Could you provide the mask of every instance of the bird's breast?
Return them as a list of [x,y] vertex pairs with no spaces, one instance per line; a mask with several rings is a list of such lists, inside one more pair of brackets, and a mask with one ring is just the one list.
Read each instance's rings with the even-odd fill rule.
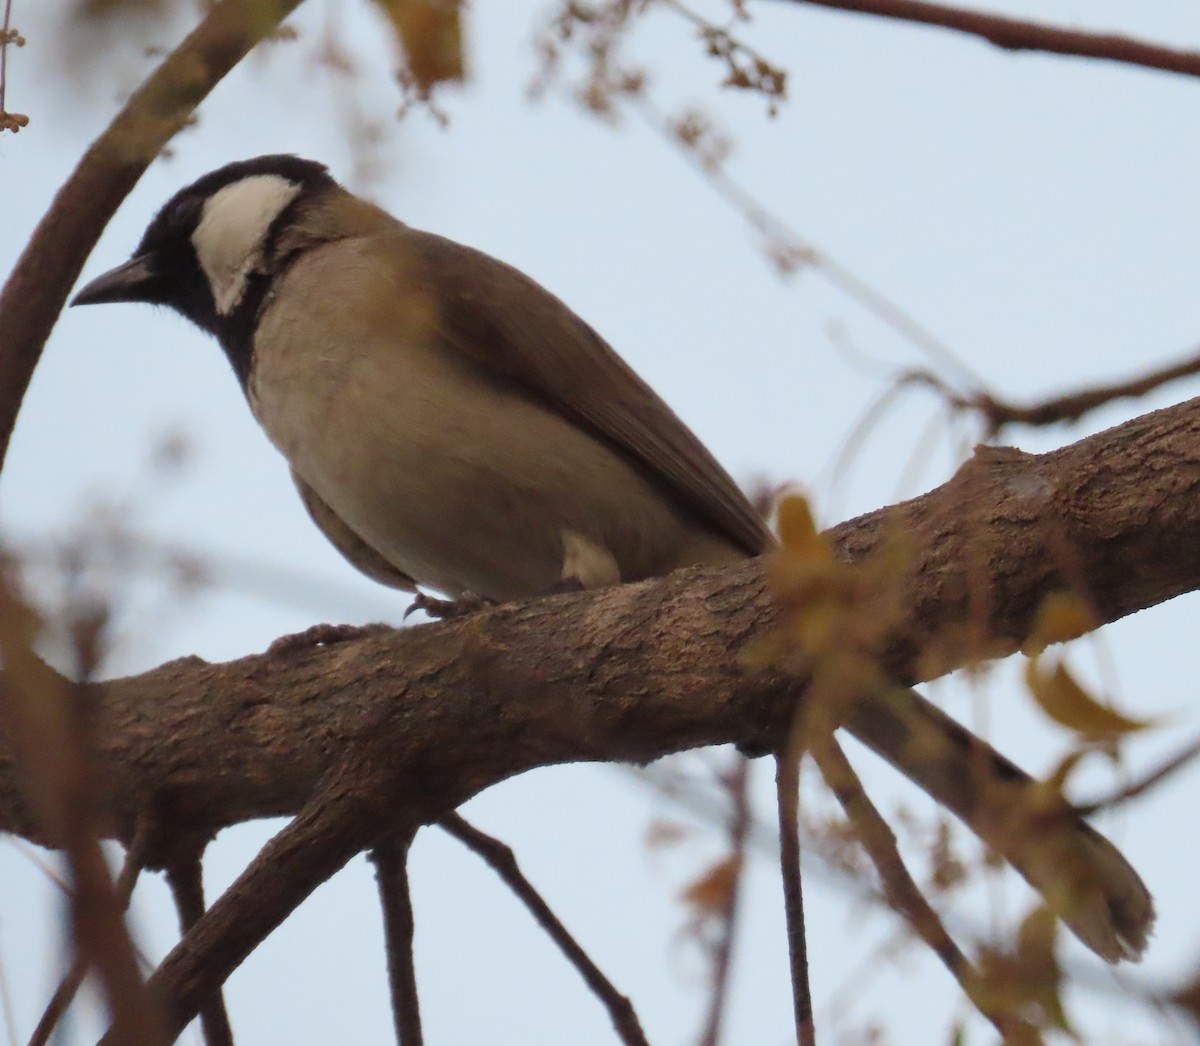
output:
[[260,321],[247,391],[256,418],[295,470],[347,525],[390,562],[420,583],[455,594],[466,591],[499,600],[549,592],[564,576],[564,563],[593,572],[585,581],[597,584],[660,573],[687,534],[672,502],[662,490],[601,439],[574,426],[549,407],[491,375],[437,339],[436,317],[424,301],[406,301],[366,266],[351,295],[306,294],[305,286],[330,286],[320,271],[331,259],[319,256],[297,263]]

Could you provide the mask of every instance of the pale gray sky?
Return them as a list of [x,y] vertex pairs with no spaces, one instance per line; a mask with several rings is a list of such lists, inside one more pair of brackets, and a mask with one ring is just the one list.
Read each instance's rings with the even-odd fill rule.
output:
[[[733,473],[809,484],[827,523],[941,482],[971,435],[964,429],[921,449],[937,403],[915,392],[879,424],[831,492],[829,463],[885,383],[886,369],[855,367],[830,341],[835,324],[858,352],[897,367],[924,362],[914,349],[812,272],[784,281],[769,268],[745,224],[668,145],[632,118],[611,129],[553,96],[536,105],[525,100],[540,2],[476,3],[469,23],[473,83],[444,102],[452,123],[444,132],[419,114],[394,124],[389,40],[367,5],[311,1],[298,19],[302,40],[247,63],[220,86],[168,161],[156,163],[118,214],[84,273],[91,276],[127,256],[156,208],[181,185],[228,160],[284,150],[321,160],[352,181],[346,97],[383,123],[382,174],[368,189],[398,217],[492,252],[542,281],[598,329],[667,398]],[[790,100],[772,120],[759,99],[717,93],[718,70],[674,17],[651,18],[633,46],[653,73],[660,105],[706,104],[737,139],[730,171],[777,215],[918,318],[1000,393],[1021,398],[1128,373],[1180,354],[1200,341],[1199,82],[1101,63],[1004,53],[957,35],[762,1],[744,35],[790,72]],[[157,542],[204,555],[224,584],[181,603],[156,580],[117,580],[123,641],[111,669],[134,672],[180,654],[230,659],[319,620],[400,620],[406,600],[354,575],[306,519],[280,459],[254,425],[218,347],[166,311],[130,306],[68,312],[50,342],[19,421],[3,480],[2,531],[17,546],[67,536],[108,510]],[[677,893],[721,847],[711,832],[672,853],[649,853],[642,840],[653,817],[677,813],[610,768],[574,767],[534,772],[477,798],[465,814],[514,846],[527,872],[637,1009],[655,1046],[694,1042],[706,1004],[701,964],[677,935],[686,918]],[[457,844],[429,830],[415,848],[419,980],[429,1043],[611,1043],[607,1017],[499,883]],[[226,992],[240,1043],[388,1042],[391,1034],[374,884],[361,859],[315,894],[231,979]],[[0,272],[7,272],[53,192],[150,63],[139,42],[114,38],[95,48],[110,73],[63,74],[65,0],[17,1],[15,22],[30,42],[9,59],[10,104],[33,120],[21,135],[0,137],[5,207]],[[830,1024],[829,1000],[897,924],[855,908],[853,894],[814,880],[807,895],[817,1017],[831,1032],[882,1020],[897,1043],[943,1042],[957,993],[937,963],[910,949],[896,968],[873,965],[846,1023]],[[1142,713],[1173,712],[1170,729],[1131,750],[1139,767],[1194,733],[1193,596],[1122,622],[1076,650],[1073,662]],[[1200,953],[1192,823],[1194,772],[1101,826],[1122,844],[1159,899],[1160,928],[1139,977],[1158,984],[1189,975]],[[57,898],[36,866],[7,844],[0,847],[0,954],[26,1037],[55,983]],[[752,867],[727,1042],[786,1043],[790,1026],[779,890],[772,863]],[[1200,12],[1181,0],[1032,0],[991,9],[1200,46]],[[1029,711],[1008,665],[998,671],[986,717],[1000,746],[1033,770],[1049,768],[1066,741]],[[1185,1042],[1185,1032],[1147,1023],[1139,1007],[1106,1004],[1121,992],[1104,979],[1100,990],[1071,997],[1088,1042]],[[310,66],[316,33],[332,11],[363,64],[362,80],[346,86]],[[150,882],[135,896],[135,926],[144,951],[157,958],[174,942],[174,918],[161,883]],[[277,825],[254,824],[224,834],[205,868],[213,891],[231,880]],[[1194,384],[1101,412],[1083,428],[1009,437],[1028,450],[1044,449],[1196,391]],[[150,442],[177,431],[190,443],[186,469],[165,479],[148,468]],[[859,760],[886,807],[913,797],[866,756]],[[954,712],[977,718],[981,704],[950,682],[935,691]],[[989,895],[955,909],[972,925],[989,926]],[[1029,902],[1021,885],[1002,890],[1010,918]],[[84,1043],[96,1028],[85,1013],[64,1041]],[[766,768],[759,771],[763,818],[772,820]],[[181,21],[152,34],[168,47],[181,36]],[[1094,792],[1112,779],[1098,770],[1087,779]]]

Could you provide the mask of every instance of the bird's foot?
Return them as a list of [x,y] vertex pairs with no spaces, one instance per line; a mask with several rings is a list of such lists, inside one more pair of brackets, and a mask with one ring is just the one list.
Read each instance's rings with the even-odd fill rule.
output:
[[404,614],[404,619],[408,618],[412,613],[419,610],[434,620],[451,620],[467,616],[496,605],[491,601],[469,592],[465,593],[455,600],[443,600],[418,591]]
[[279,637],[270,644],[266,653],[273,655],[335,644],[366,637],[389,629],[389,626],[382,624],[370,624],[362,626],[343,624],[318,624],[300,632]]

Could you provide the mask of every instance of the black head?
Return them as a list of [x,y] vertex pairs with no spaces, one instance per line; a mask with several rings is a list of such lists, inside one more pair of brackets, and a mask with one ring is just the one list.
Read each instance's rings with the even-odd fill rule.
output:
[[260,302],[269,273],[264,270],[273,233],[288,220],[290,210],[307,197],[336,185],[324,165],[290,155],[269,155],[225,165],[176,193],[152,220],[131,260],[90,281],[72,300],[72,305],[138,301],[170,306],[218,336]]

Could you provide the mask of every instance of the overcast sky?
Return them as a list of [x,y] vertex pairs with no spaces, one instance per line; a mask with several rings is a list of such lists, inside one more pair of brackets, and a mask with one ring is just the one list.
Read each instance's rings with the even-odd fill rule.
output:
[[[736,476],[803,484],[828,524],[942,482],[974,437],[968,426],[947,429],[934,399],[914,392],[883,416],[848,460],[838,456],[894,369],[930,361],[814,271],[779,278],[746,223],[663,139],[634,117],[607,126],[556,95],[528,102],[543,3],[476,3],[468,24],[472,82],[444,100],[448,129],[418,113],[397,124],[390,40],[367,3],[309,2],[297,22],[301,39],[247,62],[217,89],[192,128],[146,174],[100,242],[85,278],[126,258],[155,210],[177,188],[226,161],[282,150],[318,159],[404,220],[491,252],[542,281],[601,332],[674,407]],[[961,36],[780,3],[756,2],[743,35],[789,72],[789,100],[773,120],[760,99],[717,92],[720,75],[682,21],[666,13],[647,20],[630,53],[649,68],[658,107],[707,106],[736,141],[728,172],[769,211],[917,318],[999,394],[1021,399],[1132,373],[1185,352],[1200,342],[1199,81],[1101,63],[1005,53]],[[136,672],[182,654],[231,659],[318,621],[400,621],[407,600],[355,575],[307,520],[279,457],[256,427],[219,348],[176,316],[142,306],[113,306],[64,314],[40,364],[9,451],[0,510],[5,541],[44,560],[52,544],[98,533],[112,520],[149,541],[145,568],[98,575],[120,611],[111,672]],[[512,844],[534,882],[635,1006],[655,1046],[695,1042],[706,1000],[702,963],[684,938],[679,890],[721,852],[720,836],[614,768],[571,767],[529,773],[472,801],[465,815]],[[429,1043],[611,1043],[606,1015],[506,891],[460,846],[429,829],[414,847],[418,976]],[[9,57],[9,107],[31,115],[27,130],[0,138],[0,272],[7,272],[57,187],[151,64],[145,45],[174,46],[186,19],[84,40],[65,32],[66,0],[16,1],[14,19],[29,44]],[[391,1034],[377,904],[369,867],[360,859],[315,894],[228,982],[234,1029],[242,1043],[387,1042]],[[832,1037],[880,1020],[898,1044],[943,1041],[960,1005],[949,977],[913,947],[892,967],[877,959],[898,924],[867,909],[846,885],[815,876],[807,887],[817,1019]],[[1140,714],[1171,713],[1169,728],[1130,749],[1135,771],[1194,735],[1194,596],[1125,620],[1072,651],[1078,671]],[[1137,981],[1166,986],[1200,966],[1200,908],[1195,889],[1193,772],[1104,823],[1154,890],[1162,919]],[[58,976],[60,899],[23,847],[0,845],[0,950],[20,1038],[27,1038]],[[770,857],[751,865],[726,1041],[785,1044],[791,1028],[779,888]],[[1068,740],[1029,709],[1006,665],[980,694],[949,681],[934,693],[1033,771],[1051,768]],[[1184,0],[1028,0],[991,9],[1200,47],[1200,12]],[[1102,972],[1070,1001],[1088,1042],[1188,1042],[1185,1029],[1154,1023]],[[1197,391],[1179,384],[1142,403],[1104,409],[1077,428],[1005,436],[1028,450],[1047,449]],[[143,951],[156,959],[174,943],[174,917],[160,882],[138,887],[133,922]],[[229,883],[278,824],[252,824],[222,835],[205,865],[211,890]],[[982,931],[1029,905],[1024,886],[1008,881],[955,907],[956,926]],[[362,70],[352,81],[313,66],[325,21],[333,19]],[[212,583],[182,595],[160,566],[172,551],[202,560]],[[866,754],[854,752],[884,807],[921,803]],[[668,851],[647,849],[646,830],[660,817],[696,826],[686,842]],[[351,141],[362,124],[379,125],[371,175]],[[50,610],[58,598],[52,570],[31,572],[32,595]],[[156,467],[154,448],[179,438],[187,449],[179,468]],[[97,1027],[85,1011],[62,1041],[85,1043]],[[763,820],[772,821],[766,765],[756,771]],[[1095,795],[1114,779],[1096,767],[1081,789]]]

